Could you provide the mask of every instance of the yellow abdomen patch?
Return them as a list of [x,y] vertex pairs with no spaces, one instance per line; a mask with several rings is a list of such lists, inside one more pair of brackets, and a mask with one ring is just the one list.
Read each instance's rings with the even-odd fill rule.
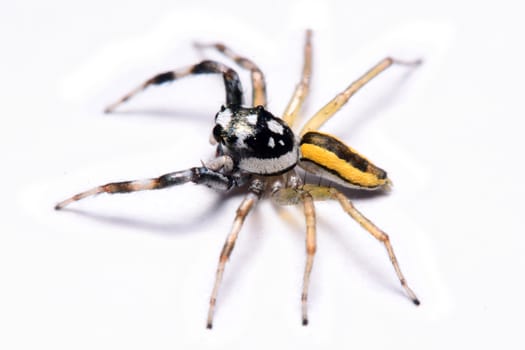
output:
[[346,187],[370,189],[374,189],[382,187],[389,183],[386,172],[373,164],[364,157],[346,145],[341,141],[330,135],[317,132],[308,132],[302,138],[300,144],[300,166],[307,171],[321,176]]

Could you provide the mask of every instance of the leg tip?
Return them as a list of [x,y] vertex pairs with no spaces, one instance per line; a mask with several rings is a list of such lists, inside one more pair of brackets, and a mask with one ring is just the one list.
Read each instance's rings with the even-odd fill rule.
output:
[[62,209],[73,202],[74,200],[74,198],[69,198],[69,199],[62,201],[56,204],[54,207],[55,210],[60,210]]
[[415,305],[418,306],[420,305],[420,302],[417,298],[412,300]]
[[419,58],[411,61],[406,61],[405,64],[408,65],[413,66],[417,66],[415,67],[422,65],[424,61],[422,60],[424,59]]
[[211,330],[213,327],[212,323],[207,323],[206,328]]
[[68,205],[70,201],[63,201],[58,203],[54,206],[54,210],[58,210],[57,211],[62,209],[67,205]]
[[303,326],[307,326],[308,324],[308,319],[307,318],[303,318],[302,323]]
[[407,61],[409,60],[403,60],[391,57],[388,57],[388,58],[391,62],[395,64],[399,64],[407,66],[418,66],[422,65],[424,61],[421,58],[413,60]]

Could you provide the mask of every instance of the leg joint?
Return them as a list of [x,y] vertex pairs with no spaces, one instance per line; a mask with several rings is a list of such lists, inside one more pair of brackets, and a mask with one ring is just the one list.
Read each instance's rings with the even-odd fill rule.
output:
[[314,255],[316,252],[316,245],[314,244],[312,245],[307,245],[306,248],[306,253],[309,255]]

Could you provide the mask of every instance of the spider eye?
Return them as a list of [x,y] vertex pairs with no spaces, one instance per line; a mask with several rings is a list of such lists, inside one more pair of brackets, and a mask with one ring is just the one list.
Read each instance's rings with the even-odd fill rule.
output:
[[222,144],[224,144],[224,143],[221,136],[223,129],[221,126],[217,124],[213,129],[213,131],[212,131],[214,139],[218,142]]

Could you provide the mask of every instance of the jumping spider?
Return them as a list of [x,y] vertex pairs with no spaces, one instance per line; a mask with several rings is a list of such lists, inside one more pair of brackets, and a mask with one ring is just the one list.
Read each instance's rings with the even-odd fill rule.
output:
[[414,304],[419,305],[419,300],[409,287],[401,271],[388,236],[360,212],[344,194],[334,187],[305,183],[298,172],[298,168],[346,188],[373,190],[387,189],[391,184],[386,172],[333,136],[317,130],[329,119],[364,85],[393,64],[416,66],[422,61],[407,62],[387,57],[378,63],[329,102],[312,117],[297,134],[290,128],[295,126],[298,113],[308,93],[311,73],[311,31],[307,31],[304,52],[304,62],[301,79],[281,119],[266,110],[266,88],[264,76],[259,67],[250,60],[237,54],[222,44],[196,44],[201,48],[214,48],[251,73],[253,106],[243,105],[243,90],[237,73],[231,68],[219,62],[207,60],[185,68],[156,75],[109,106],[105,112],[112,112],[120,105],[151,85],[158,85],[195,74],[222,74],[226,92],[226,103],[216,115],[211,140],[216,147],[216,155],[214,159],[199,166],[150,179],[108,183],[78,194],[57,204],[55,209],[61,209],[75,201],[100,193],[118,193],[157,189],[191,182],[224,191],[246,185],[247,193],[237,210],[236,216],[220,255],[214,286],[211,294],[206,328],[212,328],[216,300],[226,263],[230,256],[244,220],[248,214],[263,195],[270,197],[273,202],[279,205],[302,204],[306,221],[306,262],[301,299],[302,305],[302,325],[308,325],[307,309],[308,287],[316,246],[316,223],[314,201],[332,199],[338,201],[344,211],[384,245],[403,288]]

